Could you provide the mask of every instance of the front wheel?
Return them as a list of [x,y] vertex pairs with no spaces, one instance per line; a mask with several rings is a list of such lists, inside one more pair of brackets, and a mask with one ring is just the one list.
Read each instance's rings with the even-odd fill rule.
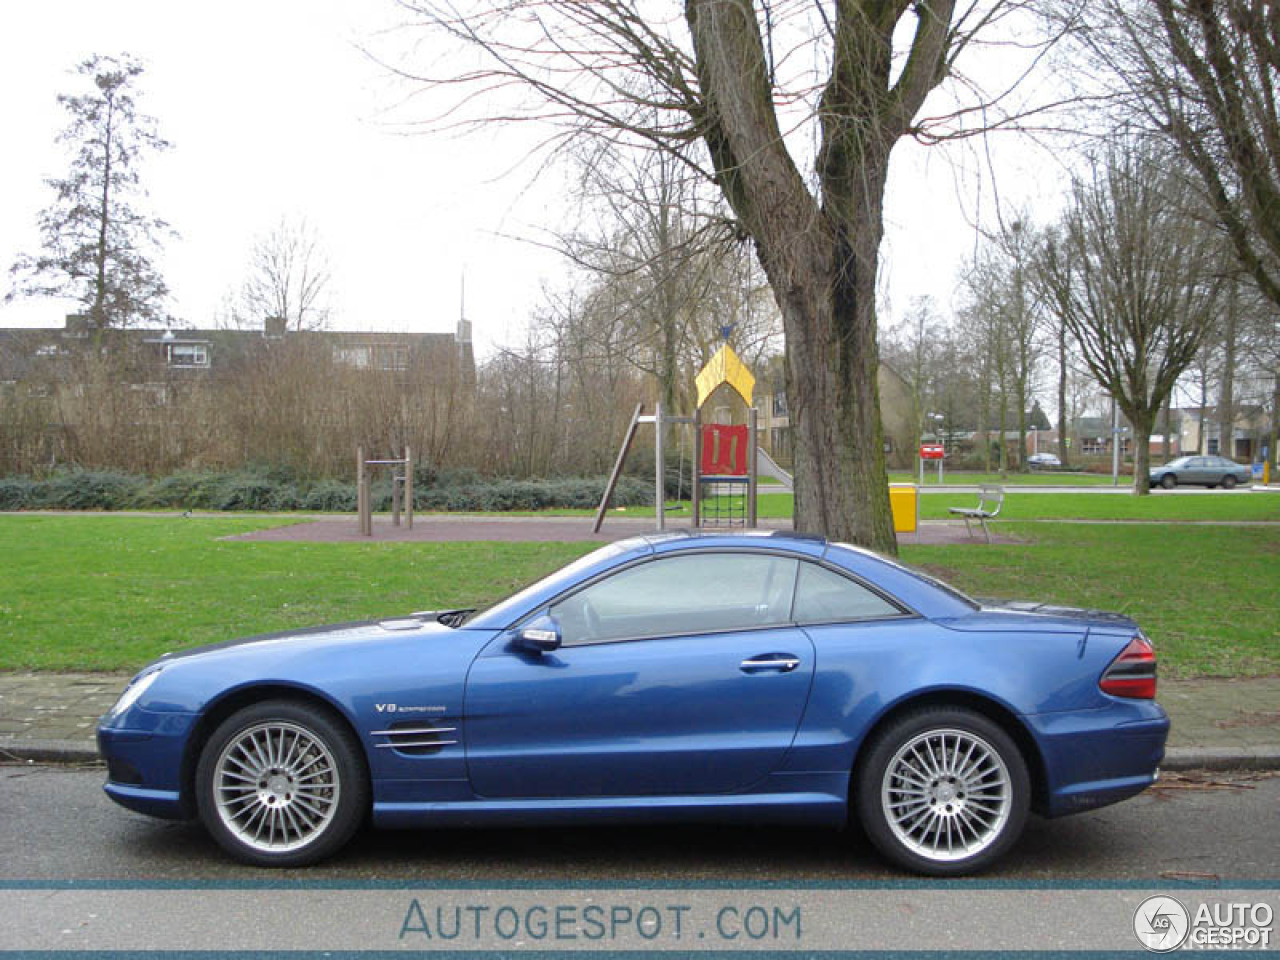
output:
[[961,708],[927,707],[905,715],[875,737],[856,772],[855,808],[870,839],[884,856],[909,870],[932,876],[955,876],[984,869],[1004,854],[1020,835],[1028,813],[1030,786],[1025,762],[1016,744],[1000,726],[981,714]]
[[218,727],[200,755],[196,776],[197,802],[201,819],[218,844],[242,862],[265,867],[294,867],[312,864],[336,852],[356,831],[369,805],[368,777],[360,747],[348,729],[326,711],[301,702],[268,701],[239,710]]
[[1175,475],[1171,474],[1166,474],[1160,479],[1160,484],[1164,489],[1169,490],[1174,489],[1177,485],[1177,479]]
[[1235,488],[1238,482],[1235,476],[1227,475],[1222,478],[1221,485],[1224,489],[1229,490]]

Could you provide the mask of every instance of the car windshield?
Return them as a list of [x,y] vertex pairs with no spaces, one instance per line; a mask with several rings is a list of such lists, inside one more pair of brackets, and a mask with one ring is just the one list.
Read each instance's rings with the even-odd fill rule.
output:
[[633,548],[634,541],[618,541],[604,546],[585,555],[545,577],[539,579],[489,606],[479,608],[467,618],[468,622],[483,614],[488,615],[502,616],[507,609],[514,610],[522,608],[529,596],[557,583],[571,582],[581,572],[594,566],[607,559],[624,553]]

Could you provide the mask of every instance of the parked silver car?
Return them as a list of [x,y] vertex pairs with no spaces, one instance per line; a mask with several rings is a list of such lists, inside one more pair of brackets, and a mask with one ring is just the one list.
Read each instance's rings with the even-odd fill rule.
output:
[[1228,490],[1240,484],[1250,484],[1252,479],[1251,468],[1246,465],[1240,465],[1222,456],[1184,456],[1150,470],[1149,475],[1151,487],[1159,486],[1170,490],[1179,485],[1202,485],[1212,488],[1220,486]]

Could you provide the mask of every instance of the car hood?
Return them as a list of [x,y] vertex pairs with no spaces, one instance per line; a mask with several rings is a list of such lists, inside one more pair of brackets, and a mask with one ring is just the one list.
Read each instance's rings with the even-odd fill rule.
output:
[[453,635],[456,631],[444,622],[470,611],[450,611],[419,613],[405,617],[349,622],[261,634],[193,647],[164,654],[149,666],[167,665],[175,662],[212,656],[226,651],[249,652],[255,647],[277,651],[284,647],[294,650],[301,648],[329,648],[416,635],[423,637]]
[[1044,632],[1064,632],[1079,633],[1083,631],[1120,634],[1136,632],[1139,626],[1133,619],[1123,614],[1093,609],[1063,606],[1031,601],[984,600],[980,609],[967,616],[956,618],[946,623],[949,628],[970,631],[1013,631],[1032,630]]

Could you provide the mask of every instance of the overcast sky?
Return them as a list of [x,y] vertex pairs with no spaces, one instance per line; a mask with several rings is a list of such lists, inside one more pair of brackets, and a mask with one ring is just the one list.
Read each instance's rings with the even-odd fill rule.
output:
[[[170,312],[188,325],[209,326],[224,295],[240,283],[251,242],[285,216],[304,216],[322,237],[333,267],[334,325],[339,328],[451,331],[458,317],[460,278],[467,275],[467,310],[481,354],[519,338],[542,283],[557,283],[567,271],[555,256],[516,239],[559,224],[564,209],[553,176],[531,185],[528,167],[503,176],[539,135],[527,125],[461,136],[404,136],[387,114],[406,93],[359,50],[396,18],[390,4],[371,0],[281,0],[196,5],[152,0],[45,0],[4,5],[0,14],[0,122],[5,144],[0,161],[0,269],[5,270],[19,252],[37,250],[36,214],[52,197],[42,179],[66,172],[66,157],[53,140],[67,118],[54,98],[75,85],[67,71],[90,54],[130,52],[145,62],[142,103],[175,147],[145,168],[153,210],[179,231],[160,261],[172,293]],[[993,212],[991,189],[980,190],[981,149],[976,142],[942,152],[903,143],[895,154],[886,214],[884,279],[889,317],[905,312],[913,295],[932,294],[945,309],[952,297],[957,270],[974,245],[972,217]],[[1044,158],[996,141],[1006,195],[1045,204],[1061,178],[1037,176]],[[0,307],[0,326],[59,326],[73,303],[23,299]]]

